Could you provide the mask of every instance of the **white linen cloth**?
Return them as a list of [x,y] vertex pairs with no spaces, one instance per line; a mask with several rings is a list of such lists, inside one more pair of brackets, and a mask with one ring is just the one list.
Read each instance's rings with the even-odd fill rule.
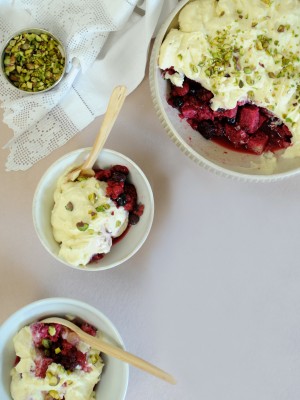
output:
[[149,45],[156,29],[164,18],[168,15],[178,2],[178,0],[85,0],[50,0],[0,0],[0,44],[2,48],[10,37],[19,30],[36,27],[46,29],[58,37],[66,47],[68,58],[68,72],[59,85],[48,92],[33,94],[23,93],[12,87],[1,74],[0,79],[0,98],[1,106],[4,110],[4,122],[13,130],[14,136],[6,145],[10,151],[6,164],[6,170],[25,170],[64,144],[106,110],[107,103],[114,86],[121,84],[126,85],[129,93],[135,89],[144,77]]

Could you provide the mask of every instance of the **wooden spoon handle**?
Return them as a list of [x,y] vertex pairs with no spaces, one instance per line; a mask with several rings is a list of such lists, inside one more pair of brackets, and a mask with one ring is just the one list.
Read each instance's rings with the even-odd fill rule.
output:
[[125,86],[117,86],[113,91],[108,104],[107,110],[96,140],[90,153],[88,157],[83,164],[81,168],[83,170],[91,169],[96,161],[98,155],[106,141],[107,138],[115,122],[126,97],[127,90]]
[[101,339],[92,336],[83,331],[77,326],[71,322],[62,318],[55,317],[51,317],[43,320],[40,322],[47,323],[57,323],[63,325],[67,327],[76,333],[84,342],[88,344],[93,348],[102,352],[108,355],[128,363],[153,375],[157,377],[170,383],[175,384],[176,382],[174,378],[171,375],[150,363],[122,349],[118,347],[108,343]]

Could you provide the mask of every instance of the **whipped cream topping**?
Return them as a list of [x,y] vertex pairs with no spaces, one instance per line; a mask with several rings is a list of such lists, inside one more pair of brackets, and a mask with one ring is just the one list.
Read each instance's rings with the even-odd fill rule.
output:
[[[70,400],[95,400],[94,386],[99,382],[101,373],[103,367],[103,363],[99,355],[99,351],[92,349],[84,343],[78,342],[77,348],[81,350],[85,348],[85,352],[88,360],[94,360],[88,364],[89,372],[86,372],[80,369],[76,369],[73,371],[67,371],[60,365],[53,362],[48,368],[45,378],[36,377],[34,372],[35,370],[35,361],[42,357],[37,351],[34,345],[31,331],[29,326],[26,326],[17,333],[13,340],[16,354],[21,359],[16,366],[11,370],[11,393],[13,400],[44,400],[49,397],[50,398]],[[55,382],[52,381],[55,376]]]
[[87,265],[93,255],[100,253],[108,253],[112,245],[112,239],[121,235],[125,230],[128,224],[128,213],[122,206],[117,207],[111,199],[105,195],[106,191],[107,183],[92,177],[85,180],[71,182],[66,180],[64,175],[58,181],[54,196],[55,205],[52,211],[51,220],[54,238],[60,245],[59,256],[70,264],[76,266]]
[[251,0],[197,0],[187,4],[179,13],[179,28],[170,30],[161,46],[159,60],[159,67],[164,70],[173,67],[176,72],[172,74],[166,73],[165,77],[177,86],[182,86],[185,76],[199,83],[214,94],[211,104],[212,110],[234,108],[238,102],[250,101],[271,111],[287,125],[293,135],[292,141],[293,145],[285,150],[285,157],[300,155],[300,58],[299,54],[300,42],[300,0]]

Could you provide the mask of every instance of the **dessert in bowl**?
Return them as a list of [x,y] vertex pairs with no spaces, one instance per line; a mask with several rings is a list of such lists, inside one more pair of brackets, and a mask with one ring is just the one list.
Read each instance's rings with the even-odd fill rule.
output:
[[111,399],[124,400],[128,382],[128,365],[120,361],[91,349],[88,345],[82,342],[71,332],[60,326],[52,324],[48,326],[39,322],[43,319],[50,316],[72,317],[89,333],[93,335],[100,335],[108,341],[123,348],[124,345],[120,336],[116,329],[109,319],[96,309],[83,302],[66,298],[49,298],[32,303],[19,310],[9,317],[0,327],[0,350],[1,354],[0,365],[0,396],[2,400],[17,400],[29,398],[41,398],[49,400],[65,398],[74,400],[83,396],[89,400]]
[[197,0],[181,3],[162,27],[155,41],[151,57],[150,78],[152,95],[159,116],[172,139],[183,151],[200,164],[223,174],[254,180],[273,180],[285,177],[299,172],[300,158],[299,78],[300,74],[300,61],[297,54],[300,38],[299,25],[300,11],[296,0],[284,5],[280,1],[257,0],[251,3],[244,1],[240,2]]
[[91,149],[80,149],[64,156],[51,166],[42,177],[34,195],[33,204],[33,215],[34,225],[39,238],[44,246],[57,260],[71,267],[91,271],[108,269],[118,265],[130,258],[142,246],[148,235],[152,224],[154,212],[154,203],[152,191],[149,182],[142,171],[133,161],[121,154],[107,149],[102,150],[94,166],[95,176],[80,176],[74,181],[65,180],[69,170],[81,165]]

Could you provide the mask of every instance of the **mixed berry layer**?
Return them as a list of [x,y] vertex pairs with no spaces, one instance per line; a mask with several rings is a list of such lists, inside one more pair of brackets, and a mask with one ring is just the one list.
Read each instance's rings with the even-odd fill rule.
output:
[[100,181],[104,181],[107,183],[106,196],[110,197],[112,201],[113,200],[117,207],[123,206],[125,210],[129,212],[129,224],[134,225],[138,223],[141,215],[143,214],[144,209],[144,205],[137,203],[137,193],[136,189],[134,185],[128,182],[129,169],[125,166],[119,165],[115,165],[108,169],[101,169],[95,170],[95,178]]
[[[46,324],[38,322],[30,325],[34,345],[38,356],[35,361],[35,369],[34,373],[36,377],[45,378],[47,370],[50,364],[54,363],[62,365],[67,371],[73,371],[76,369],[80,369],[86,372],[89,372],[88,360],[86,355],[77,349],[76,344],[78,344],[79,340],[78,336],[67,328],[59,324]],[[87,323],[78,325],[83,330],[94,337],[96,334],[96,329]]]
[[[268,151],[274,152],[281,149],[284,149],[291,145],[292,134],[287,126],[267,109],[258,106],[250,102],[246,103],[238,103],[234,109],[220,109],[213,111],[210,107],[210,102],[214,95],[196,82],[185,78],[182,87],[177,87],[170,82],[171,86],[168,103],[179,111],[179,117],[186,120],[194,130],[198,131],[203,137],[235,150],[246,152],[258,155]],[[171,75],[175,70],[170,69],[167,72]]]
[[[95,170],[95,178],[100,181],[104,181],[107,183],[106,194],[116,205],[118,207],[123,206],[125,210],[129,212],[128,223],[128,227],[122,235],[116,238],[113,238],[113,244],[114,244],[121,240],[126,234],[130,226],[138,223],[144,211],[144,205],[139,203],[136,189],[134,185],[128,181],[129,171],[127,167],[122,165],[115,165],[110,168]],[[97,261],[104,257],[104,254],[97,254],[92,257],[91,262]]]

